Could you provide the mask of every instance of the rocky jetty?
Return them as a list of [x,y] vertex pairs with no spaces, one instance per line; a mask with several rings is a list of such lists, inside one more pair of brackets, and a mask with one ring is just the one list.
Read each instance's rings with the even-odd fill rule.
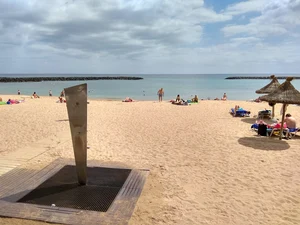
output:
[[[256,76],[258,77],[250,76],[237,76],[233,77],[227,77],[224,79],[270,79],[270,76]],[[283,77],[285,76],[276,76],[277,79],[286,79],[287,77],[288,76]],[[300,77],[298,76],[293,76],[294,79],[300,79]]]
[[120,76],[118,77],[0,77],[0,82],[4,83],[13,82],[32,82],[51,81],[77,81],[96,80],[140,80],[144,78],[138,77],[130,77]]

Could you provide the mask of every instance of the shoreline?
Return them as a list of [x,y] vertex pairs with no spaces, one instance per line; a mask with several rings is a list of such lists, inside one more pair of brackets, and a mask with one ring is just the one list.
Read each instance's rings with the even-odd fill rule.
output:
[[[0,96],[3,100],[7,100],[10,98],[14,99],[18,99],[18,100],[23,98],[28,99],[34,99],[30,97],[32,96],[30,95],[23,95],[11,94],[13,95],[5,94],[1,94],[0,92]],[[88,97],[88,100],[97,101],[108,101],[119,102],[125,99],[126,98],[120,99],[122,98],[108,98]],[[254,100],[255,99],[240,100],[236,100],[232,99],[224,101],[223,100],[205,99],[199,99],[199,102],[207,101],[222,102],[230,101],[239,102],[253,102],[250,100]],[[58,100],[59,96],[39,96],[41,97],[36,99],[49,99]],[[158,99],[148,100],[150,99],[144,100],[138,100],[134,99],[134,102],[158,102]],[[168,99],[170,100],[164,100],[161,102],[169,102],[173,99]]]

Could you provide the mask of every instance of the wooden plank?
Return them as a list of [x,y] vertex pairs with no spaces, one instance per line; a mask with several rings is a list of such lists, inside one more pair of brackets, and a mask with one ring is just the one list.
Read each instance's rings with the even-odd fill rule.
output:
[[65,88],[65,92],[69,121],[70,126],[73,145],[74,154],[75,158],[77,175],[79,184],[85,185],[87,180],[86,168],[87,166],[87,84],[81,84],[73,87]]
[[[0,177],[0,184],[8,184],[4,186],[0,185],[0,216],[37,220],[54,223],[73,224],[89,224],[93,225],[110,224],[127,224],[133,212],[135,206],[140,195],[147,176],[149,172],[148,170],[132,170],[118,195],[107,212],[100,212],[72,209],[59,207],[43,206],[31,204],[19,203],[13,203],[24,196],[54,174],[63,167],[68,164],[74,165],[74,160],[70,159],[59,159],[46,166],[40,171],[30,171],[30,167],[23,169],[17,168]],[[92,166],[97,166],[101,165],[101,162],[96,163],[94,160]],[[112,164],[110,168],[114,168]]]

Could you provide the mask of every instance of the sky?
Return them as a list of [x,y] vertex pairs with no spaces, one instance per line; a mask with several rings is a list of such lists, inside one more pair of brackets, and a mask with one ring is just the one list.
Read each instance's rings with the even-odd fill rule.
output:
[[300,62],[300,0],[137,0],[0,0],[0,73],[56,73],[137,74],[158,74],[257,73],[298,73]]

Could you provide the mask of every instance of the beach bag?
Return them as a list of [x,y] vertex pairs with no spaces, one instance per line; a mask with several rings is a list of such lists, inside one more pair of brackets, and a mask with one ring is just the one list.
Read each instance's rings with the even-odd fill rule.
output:
[[259,124],[258,127],[258,135],[263,136],[267,136],[267,125],[263,124]]

